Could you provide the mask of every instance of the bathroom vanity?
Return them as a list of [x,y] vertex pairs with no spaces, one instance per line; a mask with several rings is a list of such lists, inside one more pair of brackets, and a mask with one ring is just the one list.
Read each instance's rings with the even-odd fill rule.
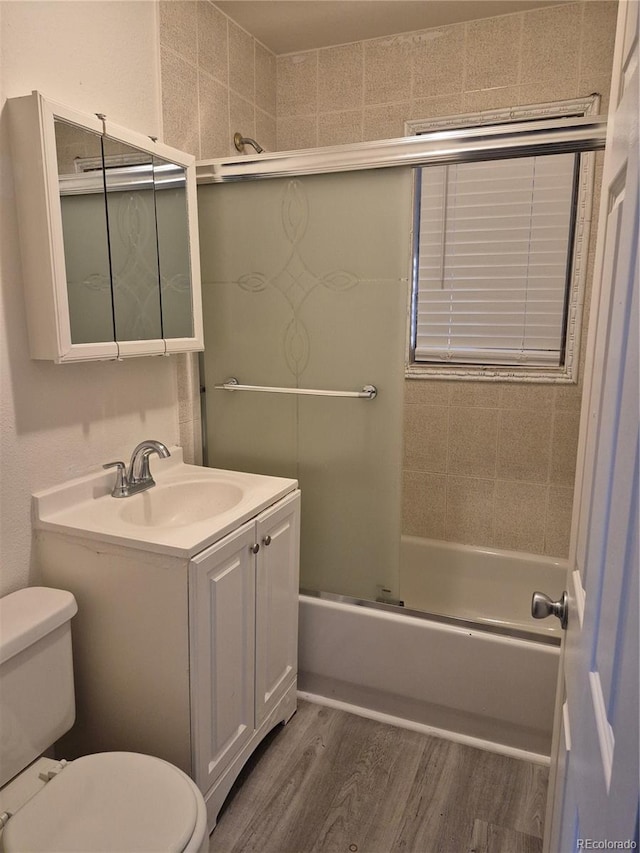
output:
[[60,745],[67,759],[97,751],[126,750],[148,753],[166,759],[191,775],[205,796],[210,830],[214,828],[220,807],[244,763],[260,741],[278,722],[286,722],[296,709],[300,493],[295,480],[183,465],[178,447],[167,460],[152,460],[156,487],[130,498],[112,499],[113,473],[99,472],[33,496],[37,562],[43,584],[72,591],[79,605],[72,624],[77,712],[77,723]]

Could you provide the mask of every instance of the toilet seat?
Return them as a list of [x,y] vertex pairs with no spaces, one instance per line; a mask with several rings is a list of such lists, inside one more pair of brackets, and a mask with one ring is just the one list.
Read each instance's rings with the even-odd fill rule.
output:
[[42,790],[9,819],[0,839],[0,849],[8,853],[27,850],[37,853],[52,853],[56,851],[87,853],[148,853],[155,851],[179,853],[193,848],[190,843],[197,832],[200,815],[193,783],[176,767],[158,758],[135,753],[113,752],[86,756],[70,762],[45,785]]

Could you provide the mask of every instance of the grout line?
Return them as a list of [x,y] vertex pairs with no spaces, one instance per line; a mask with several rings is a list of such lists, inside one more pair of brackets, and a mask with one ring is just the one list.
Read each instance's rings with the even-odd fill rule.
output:
[[320,51],[316,49],[316,90],[315,113],[315,145],[319,146],[319,127],[320,85],[320,66],[319,57]]
[[[517,80],[516,84],[519,88],[522,82],[523,49],[524,41],[524,13],[519,13],[521,18],[520,23],[520,29],[518,41],[518,57]],[[520,93],[518,90],[518,100],[520,100]]]
[[578,70],[576,84],[578,87],[583,75],[583,67],[582,69],[584,54],[584,42],[585,28],[584,24],[585,10],[585,4],[583,3],[580,8],[580,19],[578,31],[579,32],[578,47]]
[[199,33],[199,14],[196,13],[195,21],[196,37],[195,51],[196,59],[196,93],[197,115],[197,132],[198,158],[202,160],[202,115],[200,99],[200,72]]
[[233,156],[234,150],[232,139],[234,131],[231,128],[231,100],[230,95],[231,91],[230,54],[230,34],[229,23],[231,19],[227,17],[226,22],[227,63],[227,143],[229,147],[230,156]]

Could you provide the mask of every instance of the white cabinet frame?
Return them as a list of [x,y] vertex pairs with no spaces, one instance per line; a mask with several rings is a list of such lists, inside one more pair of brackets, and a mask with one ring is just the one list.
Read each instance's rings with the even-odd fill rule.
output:
[[[31,95],[9,100],[15,183],[30,350],[32,358],[64,362],[117,359],[130,356],[157,355],[203,349],[202,307],[194,157],[104,119],[82,113],[47,99],[35,90]],[[193,320],[193,337],[129,341],[108,341],[78,344],[72,343],[68,300],[54,123],[55,117],[183,166],[187,183],[186,194],[190,252],[191,296]]]

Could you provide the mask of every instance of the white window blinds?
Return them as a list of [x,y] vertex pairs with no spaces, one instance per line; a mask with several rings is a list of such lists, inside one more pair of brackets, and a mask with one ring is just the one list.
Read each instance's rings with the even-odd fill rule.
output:
[[559,154],[421,168],[420,215],[415,328],[415,360],[447,363],[548,365],[560,363],[563,341],[574,188],[575,154]]

